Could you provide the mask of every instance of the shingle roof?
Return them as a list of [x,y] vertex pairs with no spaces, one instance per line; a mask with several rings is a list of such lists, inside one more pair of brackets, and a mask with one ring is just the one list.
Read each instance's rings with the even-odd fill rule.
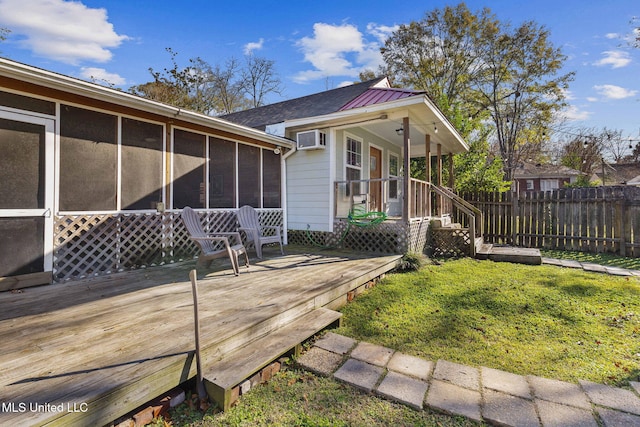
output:
[[381,77],[372,80],[326,91],[306,96],[264,106],[220,116],[222,118],[243,125],[265,131],[266,125],[279,123],[284,121],[333,113],[339,111],[345,106],[387,78]]

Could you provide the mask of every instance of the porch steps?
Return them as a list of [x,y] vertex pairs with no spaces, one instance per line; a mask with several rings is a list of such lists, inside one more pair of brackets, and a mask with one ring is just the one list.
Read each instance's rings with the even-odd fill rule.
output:
[[342,314],[326,308],[317,308],[297,318],[286,325],[274,330],[244,346],[225,354],[222,359],[203,366],[203,377],[206,390],[210,398],[226,411],[238,397],[240,384],[283,355],[292,352],[298,355],[303,342],[322,330],[333,325],[339,325]]

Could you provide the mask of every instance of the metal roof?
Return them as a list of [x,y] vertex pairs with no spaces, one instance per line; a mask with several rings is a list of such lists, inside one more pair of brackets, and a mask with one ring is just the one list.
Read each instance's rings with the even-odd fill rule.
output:
[[412,96],[425,94],[427,92],[421,91],[415,91],[407,89],[385,88],[369,88],[369,89],[347,103],[338,110],[343,111],[355,108],[363,107],[406,98]]

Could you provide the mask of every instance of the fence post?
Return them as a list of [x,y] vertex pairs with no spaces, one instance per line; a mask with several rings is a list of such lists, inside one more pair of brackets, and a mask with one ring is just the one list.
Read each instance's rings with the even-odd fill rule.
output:
[[[616,210],[617,222],[616,226],[619,237],[619,251],[621,256],[626,256],[626,241],[625,239],[627,222],[625,217],[626,205],[626,196],[624,193],[623,196],[617,204],[618,205]],[[630,227],[630,223],[628,226]]]
[[517,246],[518,218],[520,214],[519,211],[519,192],[512,192],[512,204],[511,208],[512,212],[511,219],[511,226],[512,230],[511,243],[512,245]]

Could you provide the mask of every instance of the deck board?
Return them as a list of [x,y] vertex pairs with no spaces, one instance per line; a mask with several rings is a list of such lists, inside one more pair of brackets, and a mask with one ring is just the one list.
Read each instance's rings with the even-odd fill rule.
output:
[[[63,425],[107,423],[195,375],[192,293],[188,273],[196,263],[190,262],[133,272],[119,273],[106,277],[26,289],[20,293],[0,292],[0,402],[67,404],[88,404],[89,413],[66,413],[59,419],[53,412],[0,412],[0,425]],[[250,269],[241,268],[240,276],[235,277],[226,263],[214,263],[212,269],[198,269],[202,348],[208,360],[214,360],[237,343],[233,340],[260,335],[273,322],[284,325],[299,313],[326,305],[342,294],[393,267],[400,256],[377,256],[329,251],[314,253],[309,250],[290,248],[287,256],[277,256],[267,250],[265,260],[253,260]]]

